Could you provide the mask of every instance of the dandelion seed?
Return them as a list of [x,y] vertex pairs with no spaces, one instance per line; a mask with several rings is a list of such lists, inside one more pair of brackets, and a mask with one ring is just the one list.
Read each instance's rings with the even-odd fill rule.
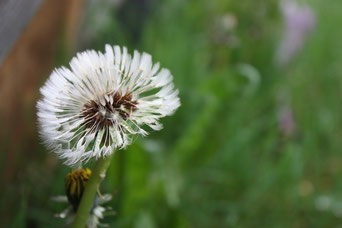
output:
[[126,47],[113,46],[106,45],[105,54],[91,50],[80,53],[70,61],[70,69],[62,67],[55,70],[41,89],[42,98],[37,104],[40,133],[45,143],[70,165],[74,165],[92,158],[98,158],[110,155],[116,149],[122,149],[131,143],[132,135],[148,135],[147,131],[143,129],[144,124],[155,130],[160,130],[162,126],[159,121],[160,118],[173,114],[180,105],[180,101],[178,97],[178,90],[174,89],[173,78],[169,70],[160,68],[159,63],[153,64],[150,54],[134,51],[133,57],[128,53]]

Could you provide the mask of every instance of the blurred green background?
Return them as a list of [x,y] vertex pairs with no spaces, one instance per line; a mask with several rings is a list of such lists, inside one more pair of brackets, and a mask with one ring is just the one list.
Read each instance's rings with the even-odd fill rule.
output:
[[[113,200],[106,205],[116,210],[116,215],[106,217],[102,222],[115,227],[340,227],[342,219],[342,155],[341,151],[342,125],[342,31],[340,27],[342,20],[342,2],[338,0],[315,0],[301,1],[296,4],[274,0],[251,1],[245,0],[176,0],[112,1],[85,1],[81,30],[77,42],[78,50],[93,49],[103,51],[106,43],[127,46],[131,54],[134,49],[151,53],[154,61],[171,70],[176,86],[179,90],[182,105],[173,116],[163,119],[164,129],[145,138],[137,137],[127,150],[117,151],[101,191],[115,194]],[[5,227],[63,227],[64,220],[52,217],[66,206],[48,200],[51,196],[64,195],[64,177],[70,170],[41,144],[36,127],[30,134],[30,153],[23,144],[15,158],[18,165],[14,172],[14,177],[1,188],[0,208]],[[54,66],[67,65],[72,55],[67,51],[60,33]],[[31,102],[27,120],[35,126],[35,103]],[[1,142],[4,152],[13,141],[4,137]],[[6,169],[7,155],[2,153],[0,163],[4,173]],[[39,81],[40,87],[48,77],[48,72]],[[290,16],[285,17],[287,10],[291,11]]]

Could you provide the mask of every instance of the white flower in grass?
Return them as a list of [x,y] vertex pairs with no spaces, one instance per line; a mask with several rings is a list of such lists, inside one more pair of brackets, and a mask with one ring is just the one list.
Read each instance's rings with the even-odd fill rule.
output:
[[124,148],[131,143],[132,134],[148,135],[142,126],[146,125],[155,130],[159,130],[163,127],[159,122],[160,118],[173,114],[180,105],[180,101],[178,97],[178,90],[174,89],[173,78],[169,70],[160,67],[159,63],[153,64],[150,54],[134,51],[133,58],[124,46],[121,51],[119,46],[112,47],[106,44],[105,54],[91,50],[80,53],[70,61],[70,69],[62,67],[55,70],[41,89],[42,97],[37,104],[40,133],[46,144],[64,159],[70,166],[94,157],[97,158],[110,155],[116,149]]

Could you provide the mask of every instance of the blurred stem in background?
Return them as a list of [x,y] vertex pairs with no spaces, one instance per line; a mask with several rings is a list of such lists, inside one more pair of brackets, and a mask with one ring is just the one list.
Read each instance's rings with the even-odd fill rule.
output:
[[124,189],[125,183],[125,176],[126,178],[125,171],[125,167],[126,155],[125,151],[120,152],[122,153],[118,153],[117,162],[117,173],[118,171],[117,177],[118,179],[117,186],[120,186],[120,192],[118,192],[118,196],[116,206],[118,212],[119,214],[122,210],[123,201],[124,197],[125,187]]
[[96,163],[93,169],[92,174],[87,184],[84,192],[79,206],[76,214],[75,219],[71,227],[74,228],[84,228],[85,226],[95,198],[95,196],[101,182],[105,177],[106,172],[109,166],[111,160],[114,154],[114,151],[111,156],[104,158],[99,158]]

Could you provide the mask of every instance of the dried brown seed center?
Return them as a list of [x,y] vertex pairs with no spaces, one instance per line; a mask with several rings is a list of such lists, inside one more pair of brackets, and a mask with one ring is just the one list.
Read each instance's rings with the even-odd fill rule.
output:
[[81,115],[81,117],[86,118],[84,123],[87,128],[93,128],[91,130],[102,129],[108,126],[112,126],[114,123],[113,117],[117,114],[125,120],[129,118],[132,112],[136,111],[138,102],[132,100],[132,96],[129,92],[124,95],[120,92],[112,92],[105,94],[101,98],[96,100],[92,100],[84,105]]

